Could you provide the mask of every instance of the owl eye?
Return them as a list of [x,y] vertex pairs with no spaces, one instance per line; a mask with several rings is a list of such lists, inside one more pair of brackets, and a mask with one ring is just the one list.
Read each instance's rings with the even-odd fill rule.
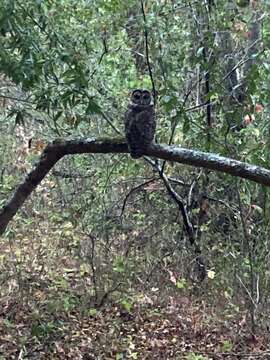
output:
[[141,99],[140,98],[140,94],[136,93],[138,94],[134,94],[134,98],[137,100]]
[[149,94],[145,94],[144,96],[143,94],[143,99],[149,99],[150,95],[149,97]]

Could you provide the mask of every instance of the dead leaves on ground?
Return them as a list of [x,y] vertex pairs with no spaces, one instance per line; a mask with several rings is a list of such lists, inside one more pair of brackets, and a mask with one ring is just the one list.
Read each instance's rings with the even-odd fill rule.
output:
[[[234,321],[218,324],[214,319],[212,314],[205,305],[200,304],[194,305],[192,301],[176,302],[169,299],[168,304],[149,303],[149,301],[137,303],[130,314],[118,304],[111,304],[94,312],[86,312],[81,307],[78,299],[77,304],[69,311],[59,308],[54,311],[49,307],[45,289],[38,291],[39,296],[23,306],[20,301],[19,294],[1,299],[0,306],[0,359],[51,359],[55,360],[76,359],[189,359],[190,354],[201,354],[206,359],[245,359],[244,353],[248,354],[247,359],[267,359],[268,340],[262,336],[252,337],[248,336],[248,329],[240,326],[240,322]],[[56,302],[61,295],[59,291],[54,294]]]

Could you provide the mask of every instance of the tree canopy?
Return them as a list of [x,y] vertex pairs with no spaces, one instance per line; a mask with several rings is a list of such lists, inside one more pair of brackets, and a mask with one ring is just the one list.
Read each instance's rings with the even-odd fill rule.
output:
[[[268,256],[269,240],[270,131],[269,112],[270,69],[269,60],[270,25],[268,20],[270,3],[253,0],[208,1],[144,0],[58,0],[2,0],[0,4],[0,193],[0,226],[1,242],[0,269],[9,268],[3,274],[3,284],[11,277],[15,279],[9,296],[18,289],[30,293],[33,288],[32,274],[43,279],[48,297],[57,287],[66,314],[83,302],[92,315],[109,300],[130,315],[138,304],[142,292],[146,307],[157,300],[151,291],[157,287],[163,300],[193,295],[202,301],[204,294],[197,291],[204,288],[219,302],[225,301],[229,313],[240,319],[247,310],[251,334],[255,337],[259,305],[269,306],[268,288],[269,284]],[[154,96],[157,125],[155,141],[139,160],[130,158],[124,134],[124,116],[132,90],[138,88],[149,89]],[[55,330],[42,327],[38,321],[29,331],[39,340]],[[141,358],[128,344],[128,351],[118,350],[107,358]],[[65,264],[63,268],[80,275],[68,283],[66,273],[51,272],[50,265]],[[172,358],[160,350],[156,358]],[[12,267],[12,256],[16,257],[16,272]],[[202,359],[193,352],[188,359]],[[65,353],[67,358],[79,358],[79,354],[74,355]],[[99,348],[95,357],[104,355]]]

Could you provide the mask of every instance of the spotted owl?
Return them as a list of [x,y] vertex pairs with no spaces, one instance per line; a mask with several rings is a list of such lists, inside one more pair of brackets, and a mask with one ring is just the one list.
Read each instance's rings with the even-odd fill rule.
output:
[[152,142],[154,138],[156,126],[155,115],[154,107],[151,94],[148,90],[137,89],[132,92],[130,104],[129,103],[128,108],[125,114],[125,132],[127,144],[132,158],[140,158],[145,152],[148,147]]

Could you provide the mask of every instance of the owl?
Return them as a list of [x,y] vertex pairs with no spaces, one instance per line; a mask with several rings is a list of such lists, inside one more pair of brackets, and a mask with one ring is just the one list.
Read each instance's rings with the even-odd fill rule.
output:
[[125,114],[125,134],[128,147],[132,158],[140,158],[145,152],[148,147],[152,142],[154,138],[156,126],[155,115],[154,107],[151,94],[148,90],[137,89],[132,92],[130,104],[129,103],[128,108]]

